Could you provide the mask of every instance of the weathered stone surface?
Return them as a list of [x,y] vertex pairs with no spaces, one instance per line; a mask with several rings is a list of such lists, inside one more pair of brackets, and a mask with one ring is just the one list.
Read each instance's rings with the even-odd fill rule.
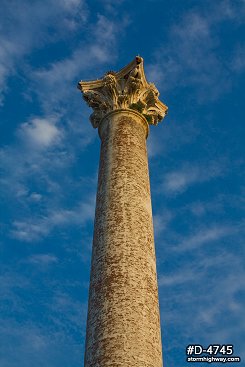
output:
[[147,82],[144,72],[142,57],[136,57],[133,61],[118,72],[107,72],[102,79],[78,83],[78,87],[81,91],[85,100],[93,110],[90,119],[94,128],[98,128],[101,141],[101,149],[92,258],[85,353],[85,367],[162,367],[162,356],[155,254],[153,234],[152,215],[146,143],[150,124],[156,125],[167,113],[167,107],[158,99],[159,93],[154,84]]
[[146,120],[140,113],[129,110],[116,110],[106,115],[100,123],[99,132],[101,139],[101,150],[97,197],[92,258],[85,359],[85,367],[162,367],[162,354],[156,269],[150,190],[146,144],[146,139],[148,132],[148,124]]

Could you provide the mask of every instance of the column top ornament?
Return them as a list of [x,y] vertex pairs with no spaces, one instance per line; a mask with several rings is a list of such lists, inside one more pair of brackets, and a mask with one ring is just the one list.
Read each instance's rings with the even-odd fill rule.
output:
[[78,84],[78,88],[82,93],[84,99],[90,107],[92,107],[94,112],[90,115],[90,120],[94,128],[98,127],[100,122],[105,115],[112,111],[120,109],[132,109],[137,111],[145,117],[149,124],[156,125],[163,119],[167,112],[168,108],[158,99],[159,95],[159,92],[153,83],[148,83],[145,76],[143,64],[143,58],[137,56],[133,61],[119,71],[120,72],[108,71],[101,79],[90,81],[80,81]]

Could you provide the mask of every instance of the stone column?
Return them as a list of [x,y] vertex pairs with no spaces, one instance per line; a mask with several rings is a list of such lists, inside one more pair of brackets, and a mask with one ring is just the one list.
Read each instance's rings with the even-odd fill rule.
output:
[[138,57],[118,73],[108,72],[103,79],[92,82],[80,82],[79,86],[85,99],[94,110],[90,120],[94,127],[98,127],[101,140],[101,149],[94,232],[88,312],[85,358],[85,367],[162,367],[162,353],[154,242],[146,141],[150,124],[157,124],[167,111],[166,106],[158,100],[158,92],[153,84],[148,84],[144,76],[143,59]]

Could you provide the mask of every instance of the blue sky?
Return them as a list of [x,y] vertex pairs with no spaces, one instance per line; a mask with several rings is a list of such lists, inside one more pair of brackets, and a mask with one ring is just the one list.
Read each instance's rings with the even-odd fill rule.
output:
[[83,366],[84,345],[91,248],[100,141],[89,121],[90,112],[76,87],[77,81],[100,78],[107,70],[119,70],[139,54],[144,58],[147,80],[156,83],[161,99],[170,109],[164,123],[151,127],[148,146],[159,285],[164,362],[166,367],[187,367],[185,348],[188,344],[233,343],[235,354],[245,358],[244,349],[245,328],[244,307],[245,294],[244,279],[243,215],[244,111],[243,89],[244,81],[244,0],[210,0],[144,0],[140,3],[125,0],[62,0],[12,1],[2,0],[0,17],[1,151],[1,230],[0,251],[1,257],[0,291],[1,295],[0,314],[0,367],[72,367]]

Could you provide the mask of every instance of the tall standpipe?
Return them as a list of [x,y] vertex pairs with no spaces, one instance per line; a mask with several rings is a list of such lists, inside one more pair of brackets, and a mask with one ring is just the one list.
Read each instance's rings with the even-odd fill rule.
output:
[[158,99],[159,93],[154,84],[146,82],[142,57],[136,57],[135,60],[118,72],[108,71],[102,79],[88,82],[79,82],[78,87],[82,92],[84,100],[94,109],[90,118],[93,128],[97,128],[101,139],[101,148],[94,231],[86,338],[84,367],[163,367],[155,252],[153,230],[152,213],[146,142],[150,125],[156,125],[166,115],[167,107]]

